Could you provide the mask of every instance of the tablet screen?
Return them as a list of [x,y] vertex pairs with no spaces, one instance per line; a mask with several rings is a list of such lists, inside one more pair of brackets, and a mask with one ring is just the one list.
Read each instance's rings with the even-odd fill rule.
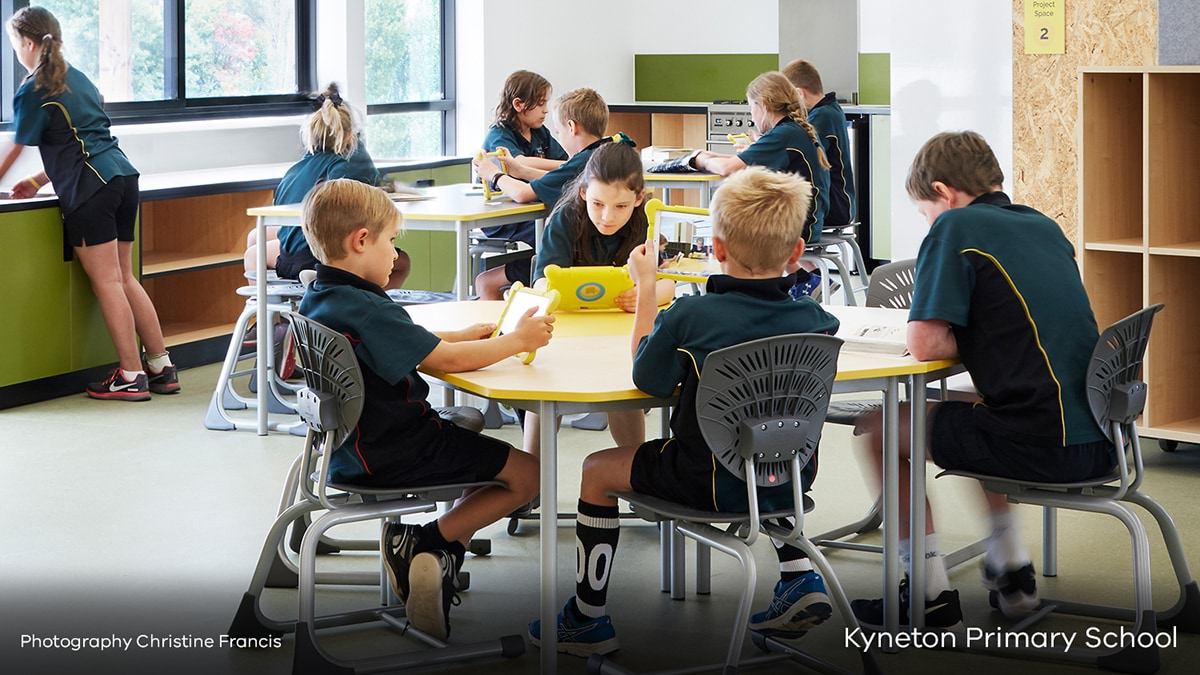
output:
[[508,307],[500,324],[498,334],[506,334],[515,330],[519,321],[532,306],[538,308],[535,316],[545,315],[552,298],[535,293],[523,292],[515,292],[510,297]]

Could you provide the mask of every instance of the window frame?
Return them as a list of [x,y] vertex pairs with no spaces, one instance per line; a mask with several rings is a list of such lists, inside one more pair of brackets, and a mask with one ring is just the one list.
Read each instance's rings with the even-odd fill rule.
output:
[[442,128],[441,151],[443,155],[451,155],[450,151],[456,147],[456,37],[455,32],[456,0],[440,0],[441,26],[442,100],[415,101],[395,103],[367,104],[366,109],[367,116],[412,112],[441,111]]
[[[184,0],[164,0],[164,100],[105,103],[104,108],[114,123],[128,124],[301,114],[311,112],[309,93],[316,88],[316,0],[294,0],[296,21],[296,81],[298,92],[288,94],[224,97],[188,98],[186,94],[186,53]],[[0,71],[12,79],[0,87],[0,104],[3,114],[0,130],[11,130],[13,118],[12,101],[25,73],[6,44],[0,57]],[[0,15],[5,25],[15,11],[29,5],[30,0],[3,0]]]

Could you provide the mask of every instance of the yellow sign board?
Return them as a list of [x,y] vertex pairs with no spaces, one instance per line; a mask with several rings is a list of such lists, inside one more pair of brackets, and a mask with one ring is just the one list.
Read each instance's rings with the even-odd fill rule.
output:
[[1025,54],[1065,54],[1065,0],[1025,0]]

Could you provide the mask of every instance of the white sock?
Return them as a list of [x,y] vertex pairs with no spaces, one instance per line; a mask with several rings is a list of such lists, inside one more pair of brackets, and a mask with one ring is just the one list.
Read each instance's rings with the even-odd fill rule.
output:
[[137,376],[143,374],[143,371],[130,371],[122,369],[122,375],[125,381],[130,382],[136,379]]
[[991,517],[993,529],[988,541],[985,562],[993,571],[1000,573],[1020,568],[1030,561],[1028,552],[1017,535],[1011,511],[993,512]]
[[927,600],[933,600],[943,592],[951,589],[943,557],[938,550],[936,535],[927,533],[926,538],[925,567],[926,571],[926,594]]
[[159,373],[165,368],[173,365],[168,353],[164,352],[160,354],[151,354],[147,353],[146,357],[147,364],[150,370],[155,373]]

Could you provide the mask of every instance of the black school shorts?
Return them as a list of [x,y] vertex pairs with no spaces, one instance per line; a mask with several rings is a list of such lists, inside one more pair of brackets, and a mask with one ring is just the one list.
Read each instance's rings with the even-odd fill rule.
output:
[[1007,478],[1037,482],[1079,482],[1110,474],[1116,462],[1111,443],[1105,441],[1061,447],[1028,445],[1002,437],[979,428],[973,409],[973,402],[949,401],[937,405],[932,415],[929,432],[931,458],[940,467]]
[[372,487],[413,487],[487,481],[494,480],[507,464],[511,447],[508,443],[446,421],[434,447],[418,450],[410,448],[398,448],[398,452],[405,452],[411,460],[375,474],[360,477],[353,480],[357,484]]
[[140,201],[138,175],[114,177],[71,213],[63,216],[66,241],[72,248],[102,244],[115,240],[121,242],[133,242]]

